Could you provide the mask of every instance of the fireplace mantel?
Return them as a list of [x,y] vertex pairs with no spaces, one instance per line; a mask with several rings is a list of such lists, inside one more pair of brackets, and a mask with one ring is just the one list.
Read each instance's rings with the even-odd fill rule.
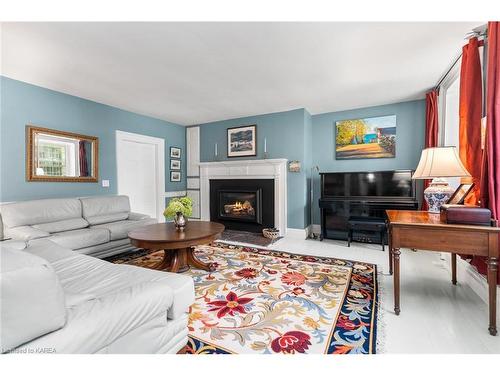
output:
[[199,164],[200,168],[200,202],[201,220],[210,220],[210,179],[274,179],[275,207],[275,227],[279,229],[281,237],[285,235],[287,226],[287,159],[261,159],[259,160],[243,160],[212,162],[203,162]]

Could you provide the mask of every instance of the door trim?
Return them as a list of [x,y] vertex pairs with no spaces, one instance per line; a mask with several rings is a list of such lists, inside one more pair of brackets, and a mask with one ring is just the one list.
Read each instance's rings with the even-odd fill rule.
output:
[[156,151],[156,178],[157,182],[156,191],[157,215],[158,222],[164,220],[163,214],[165,203],[164,193],[165,191],[165,139],[117,130],[115,131],[116,159],[117,192],[120,194],[119,172],[120,170],[120,153],[123,152],[120,145],[122,141],[129,141],[139,143],[155,145]]

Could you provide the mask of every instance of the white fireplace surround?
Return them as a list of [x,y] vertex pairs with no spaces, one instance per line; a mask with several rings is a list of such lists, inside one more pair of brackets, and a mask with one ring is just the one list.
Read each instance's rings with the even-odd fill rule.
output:
[[286,234],[287,222],[287,159],[263,159],[259,160],[242,160],[234,161],[204,162],[200,163],[200,202],[201,220],[210,220],[210,179],[274,179],[274,198],[275,206],[274,208],[275,216],[274,220],[276,229],[279,229],[281,237]]

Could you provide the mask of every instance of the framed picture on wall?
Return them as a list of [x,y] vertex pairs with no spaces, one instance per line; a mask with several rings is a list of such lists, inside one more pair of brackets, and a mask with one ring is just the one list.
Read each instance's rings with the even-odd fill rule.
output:
[[173,170],[180,170],[181,168],[181,161],[177,159],[171,159],[170,162],[170,169]]
[[256,147],[256,125],[248,125],[250,126],[245,126],[230,128],[227,129],[227,143],[228,157],[256,156],[257,152]]
[[171,158],[175,158],[180,159],[181,157],[181,149],[177,147],[170,147],[170,156]]
[[181,180],[181,172],[175,171],[171,171],[170,174],[170,181],[173,182],[180,182]]
[[394,158],[396,153],[396,115],[389,115],[380,117],[362,118],[337,121],[335,124],[336,129],[335,140],[335,149],[336,159],[364,159],[387,158]]

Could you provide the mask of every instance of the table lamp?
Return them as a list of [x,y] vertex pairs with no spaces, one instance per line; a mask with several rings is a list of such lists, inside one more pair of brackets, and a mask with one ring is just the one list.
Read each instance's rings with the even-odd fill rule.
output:
[[447,147],[437,147],[427,148],[422,151],[420,160],[412,179],[432,179],[431,185],[424,190],[424,196],[429,208],[428,212],[435,213],[439,213],[441,205],[445,204],[454,193],[454,189],[450,187],[445,177],[472,177],[462,163],[454,145]]

